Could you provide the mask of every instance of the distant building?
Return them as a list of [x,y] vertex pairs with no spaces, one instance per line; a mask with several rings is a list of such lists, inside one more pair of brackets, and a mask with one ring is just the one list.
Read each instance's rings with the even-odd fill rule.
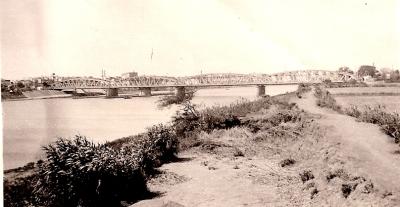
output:
[[129,72],[121,74],[121,78],[123,79],[127,79],[135,77],[139,76],[138,75],[138,73],[136,72]]

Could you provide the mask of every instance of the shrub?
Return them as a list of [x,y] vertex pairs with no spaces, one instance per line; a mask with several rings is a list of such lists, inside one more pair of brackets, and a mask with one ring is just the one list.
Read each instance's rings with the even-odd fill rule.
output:
[[345,114],[349,115],[350,116],[358,118],[361,114],[361,112],[358,108],[357,106],[353,105],[349,106],[351,107],[345,108]]
[[161,166],[164,163],[174,158],[177,152],[178,148],[178,139],[175,133],[171,127],[166,126],[161,124],[148,128],[143,141],[134,147],[141,149],[143,154],[143,159],[140,165],[144,170],[145,174],[152,172],[153,168]]
[[158,124],[148,128],[146,132],[138,135],[127,137],[111,142],[104,144],[107,146],[109,146],[117,150],[121,150],[125,148],[135,148],[136,151],[140,151],[140,155],[142,158],[140,161],[139,165],[143,170],[146,175],[153,173],[153,168],[161,166],[164,163],[170,160],[174,159],[176,152],[177,154],[179,141],[174,129],[170,126],[162,124]]
[[34,184],[37,180],[37,174],[33,173],[26,176],[13,178],[9,179],[4,179],[4,206],[14,207],[37,206],[39,205],[36,201],[35,203],[35,195],[32,193],[34,188]]
[[324,81],[323,84],[324,87],[329,88],[335,88],[352,87],[368,87],[368,85],[366,83],[362,82],[358,82],[354,79],[352,79],[346,82],[328,82]]
[[173,118],[172,122],[175,129],[176,133],[179,137],[188,137],[192,136],[200,131],[210,132],[215,129],[226,129],[231,128],[237,126],[241,124],[240,117],[244,116],[248,113],[257,111],[264,107],[266,108],[270,107],[269,98],[263,98],[254,102],[244,101],[237,102],[228,106],[215,106],[206,108],[200,111],[197,110],[195,105],[194,105],[189,102],[185,103],[183,110],[177,113]]
[[197,92],[193,89],[189,90],[187,90],[184,95],[185,96],[170,95],[172,96],[161,96],[161,97],[158,101],[158,107],[161,108],[167,107],[172,105],[175,104],[183,104],[190,101],[194,97],[194,93]]
[[307,93],[305,92],[311,91],[311,86],[308,84],[302,83],[298,85],[298,89],[296,91],[296,96],[299,98],[303,97],[302,96],[302,94]]
[[292,165],[296,163],[296,162],[295,160],[291,158],[288,158],[283,160],[278,164],[282,167],[290,166]]
[[395,143],[400,143],[400,115],[397,113],[392,113],[386,112],[385,107],[380,105],[374,107],[365,105],[364,110],[359,110],[357,106],[351,106],[345,109],[345,113],[350,116],[356,117],[360,121],[376,124],[380,126],[382,130],[388,135],[394,138]]
[[302,112],[298,110],[290,109],[275,109],[277,110],[273,110],[269,113],[251,117],[247,117],[242,121],[243,125],[247,126],[253,133],[255,133],[261,130],[263,131],[266,130],[271,129],[283,123],[293,122],[292,123],[302,120]]
[[210,132],[214,130],[215,129],[228,129],[233,127],[238,126],[242,123],[241,122],[237,114],[233,111],[229,111],[229,108],[227,108],[221,107],[222,110],[218,110],[218,108],[208,108],[201,112],[200,119],[200,126],[201,130],[208,132]]
[[317,103],[316,104],[321,107],[324,107],[332,109],[338,112],[342,113],[341,106],[337,104],[335,99],[333,97],[329,92],[330,91],[325,90],[318,86],[317,87],[316,85],[314,94],[317,99]]
[[301,179],[303,183],[307,182],[307,181],[315,178],[311,170],[305,170],[300,173],[299,174]]
[[200,130],[200,113],[197,111],[196,106],[189,102],[185,102],[187,103],[183,104],[183,109],[179,111],[178,110],[176,114],[172,119],[172,123],[175,130],[176,135],[182,138],[193,136],[195,134]]
[[395,143],[399,143],[400,141],[400,115],[397,113],[390,113],[385,111],[384,107],[377,105],[379,106],[373,107],[369,106],[365,106],[365,110],[363,110],[360,114],[358,118],[361,121],[376,124],[378,124],[385,133],[390,136],[394,138]]
[[38,180],[34,192],[38,197],[38,201],[46,206],[117,206],[121,200],[133,201],[139,198],[147,191],[144,177],[139,164],[143,159],[142,151],[131,147],[122,148],[121,150],[116,150],[105,145],[98,145],[88,141],[85,137],[80,136],[76,136],[73,140],[61,139],[43,148],[46,154],[46,159],[42,162],[38,163]]
[[314,94],[317,98],[317,105],[321,107],[325,107],[330,108],[340,113],[344,113],[350,116],[356,117],[360,121],[376,124],[380,126],[382,130],[388,135],[394,138],[395,143],[400,143],[400,115],[396,113],[392,113],[386,112],[384,106],[379,105],[375,107],[365,106],[365,110],[359,110],[357,106],[351,106],[342,110],[340,106],[336,102],[336,101],[328,91],[324,90],[319,87],[315,87],[315,91]]

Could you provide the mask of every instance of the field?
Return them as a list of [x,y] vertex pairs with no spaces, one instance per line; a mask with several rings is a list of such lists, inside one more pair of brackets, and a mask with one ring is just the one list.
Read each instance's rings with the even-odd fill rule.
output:
[[330,93],[334,95],[357,94],[376,94],[387,93],[396,94],[400,95],[400,87],[348,87],[346,88],[329,88],[327,89]]
[[[380,105],[385,107],[388,112],[400,112],[400,87],[350,87],[346,88],[326,88],[330,93],[334,95],[334,97],[338,104],[344,107],[348,107],[352,105],[357,106],[362,109],[365,105],[374,106]],[[388,95],[382,95],[386,93]]]
[[366,105],[374,106],[381,105],[385,107],[388,112],[400,112],[400,96],[338,96],[334,98],[336,99],[336,101],[341,105],[345,107],[349,107],[351,105],[355,105],[361,107],[365,106]]

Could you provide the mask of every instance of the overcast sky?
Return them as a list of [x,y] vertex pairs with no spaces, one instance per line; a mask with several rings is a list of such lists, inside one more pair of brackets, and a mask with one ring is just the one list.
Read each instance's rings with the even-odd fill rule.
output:
[[374,64],[378,67],[391,67],[400,68],[400,1],[392,0],[294,0],[256,1],[220,0],[142,1],[114,0],[110,1],[92,0],[1,0],[1,59],[2,77],[13,79],[32,76],[47,75],[53,72],[59,75],[84,75],[101,76],[101,70],[105,69],[108,75],[116,75],[133,70],[143,74],[166,75],[187,75],[217,72],[250,73],[271,73],[290,70],[317,69],[335,70],[340,66],[348,66],[354,69],[363,64]]

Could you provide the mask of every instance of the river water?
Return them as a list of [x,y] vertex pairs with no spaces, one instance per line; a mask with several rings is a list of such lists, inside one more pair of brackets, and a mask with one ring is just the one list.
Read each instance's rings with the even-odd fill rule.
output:
[[[22,166],[27,163],[39,159],[42,155],[41,147],[53,141],[58,137],[65,137],[69,138],[78,134],[83,135],[97,143],[101,143],[119,138],[144,132],[146,128],[158,123],[163,123],[168,122],[179,107],[175,106],[161,110],[157,108],[157,101],[160,97],[136,97],[131,99],[112,99],[98,98],[76,99],[69,98],[51,99],[28,100],[24,101],[6,101],[2,102],[3,112],[3,164],[4,169],[9,169]],[[236,88],[201,89],[196,92],[193,103],[203,106],[220,105],[226,105],[244,98],[250,100],[256,99],[257,90],[256,87],[240,87]],[[287,86],[266,86],[266,94],[271,95],[275,95],[296,90],[298,86],[292,85]]]

